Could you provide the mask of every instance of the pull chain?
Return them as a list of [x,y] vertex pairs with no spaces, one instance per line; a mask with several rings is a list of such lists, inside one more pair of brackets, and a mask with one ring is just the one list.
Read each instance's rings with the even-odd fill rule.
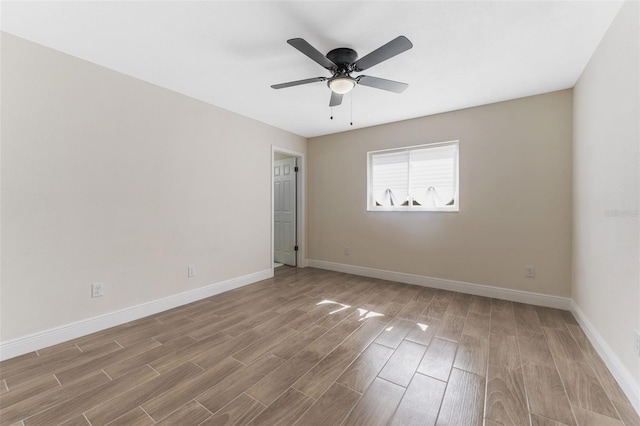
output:
[[351,92],[350,97],[350,125],[353,126],[353,92]]
[[[350,97],[350,125],[353,126],[353,96],[351,92]],[[330,107],[330,119],[333,120],[334,118],[333,111],[333,107]]]

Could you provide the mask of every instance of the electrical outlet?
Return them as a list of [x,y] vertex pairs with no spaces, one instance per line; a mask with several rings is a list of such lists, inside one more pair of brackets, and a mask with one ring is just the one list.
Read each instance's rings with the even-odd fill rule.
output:
[[533,266],[525,266],[525,277],[530,278],[535,278],[535,267]]
[[634,331],[635,347],[635,351],[638,356],[640,356],[640,332],[636,331]]
[[350,247],[345,246],[344,249],[344,254],[345,256],[349,256],[350,254]]
[[196,275],[196,265],[189,265],[188,268],[188,277],[195,277]]
[[93,298],[99,297],[103,296],[103,284],[104,283],[100,282],[98,283],[94,283],[91,285],[92,297]]

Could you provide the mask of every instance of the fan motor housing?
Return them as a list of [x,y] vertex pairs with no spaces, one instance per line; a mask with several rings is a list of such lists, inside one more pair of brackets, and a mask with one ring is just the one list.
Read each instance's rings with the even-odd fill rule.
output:
[[348,48],[336,48],[327,53],[326,57],[335,64],[341,69],[348,69],[349,66],[358,59],[358,55],[356,51],[352,49]]

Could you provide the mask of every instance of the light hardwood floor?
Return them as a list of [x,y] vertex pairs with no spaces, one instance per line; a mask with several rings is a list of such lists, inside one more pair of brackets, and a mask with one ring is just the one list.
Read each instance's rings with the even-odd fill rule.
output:
[[275,278],[0,363],[0,425],[221,425],[225,424],[340,425],[579,425],[640,425],[637,414],[569,312],[313,269],[277,268]]

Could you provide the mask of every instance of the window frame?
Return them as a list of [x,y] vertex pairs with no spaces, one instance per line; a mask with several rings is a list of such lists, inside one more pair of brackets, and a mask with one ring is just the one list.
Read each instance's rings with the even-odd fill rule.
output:
[[[459,165],[460,147],[459,140],[451,140],[447,141],[400,147],[367,152],[367,183],[366,206],[368,212],[460,212],[459,187]],[[454,204],[451,206],[433,207],[406,205],[408,206],[376,206],[373,192],[372,165],[373,157],[378,154],[388,154],[396,152],[400,152],[439,147],[440,146],[455,146],[454,171],[455,186],[454,191]],[[411,162],[409,162],[409,173],[410,175]]]

